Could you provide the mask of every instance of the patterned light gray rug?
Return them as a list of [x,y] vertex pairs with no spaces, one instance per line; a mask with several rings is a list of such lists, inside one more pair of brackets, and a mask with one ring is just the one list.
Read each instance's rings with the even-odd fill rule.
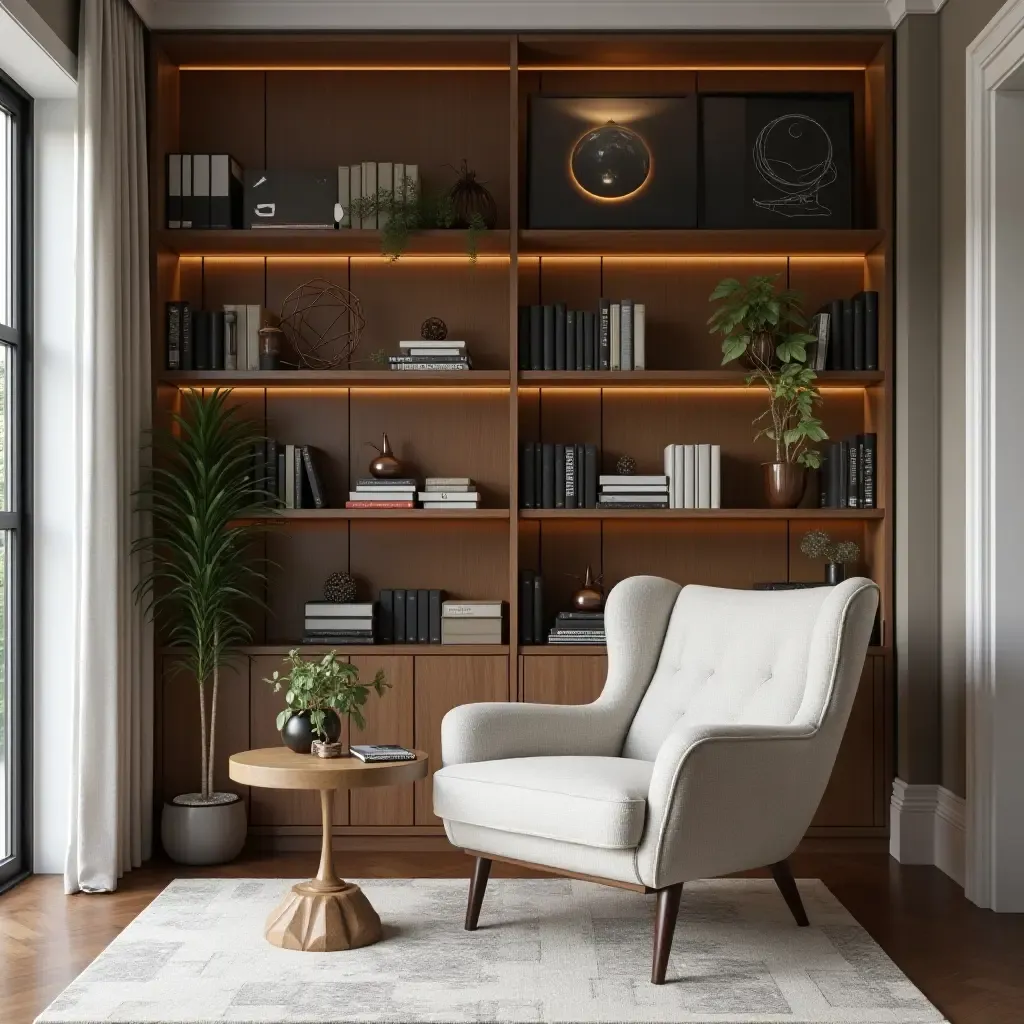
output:
[[771,880],[716,880],[686,885],[665,986],[649,985],[653,898],[570,880],[491,880],[476,933],[462,930],[467,882],[441,879],[359,881],[384,922],[384,941],[356,951],[321,954],[284,951],[262,939],[263,920],[293,882],[287,880],[214,880],[175,880],[38,1019],[37,1024],[287,1022],[381,1022],[385,1024],[472,1022],[699,1022],[703,1024],[825,1024],[913,1024],[943,1020],[819,880],[799,882],[812,927],[798,930]]

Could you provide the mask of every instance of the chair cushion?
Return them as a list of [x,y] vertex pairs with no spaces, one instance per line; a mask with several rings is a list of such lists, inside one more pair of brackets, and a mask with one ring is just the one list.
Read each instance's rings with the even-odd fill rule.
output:
[[632,849],[639,844],[645,820],[647,794],[654,763],[619,757],[577,756],[549,756],[517,758],[453,765],[441,769],[433,777],[434,812],[443,819],[510,832],[611,849]]

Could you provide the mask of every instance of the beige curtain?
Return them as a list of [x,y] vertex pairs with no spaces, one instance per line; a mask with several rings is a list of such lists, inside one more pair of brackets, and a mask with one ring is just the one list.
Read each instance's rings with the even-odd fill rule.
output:
[[150,856],[152,809],[153,662],[152,631],[132,596],[139,565],[129,548],[138,524],[132,512],[132,492],[140,485],[140,447],[151,413],[145,69],[143,26],[127,0],[87,0],[82,4],[79,51],[78,167],[76,275],[77,350],[74,417],[77,442],[74,496],[79,515],[73,581],[76,613],[67,669],[74,674],[73,733],[69,842],[65,873],[66,892],[114,890],[121,875]]

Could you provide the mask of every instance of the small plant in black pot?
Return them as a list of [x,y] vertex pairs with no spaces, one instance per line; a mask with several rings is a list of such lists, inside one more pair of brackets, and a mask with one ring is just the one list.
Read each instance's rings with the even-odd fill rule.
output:
[[846,566],[858,562],[861,554],[859,546],[854,541],[843,541],[833,542],[827,532],[820,530],[807,532],[801,541],[800,550],[806,556],[814,560],[824,561],[826,565],[826,584],[837,585],[846,579]]
[[317,751],[328,757],[340,753],[340,749],[332,751],[339,743],[342,730],[341,715],[348,715],[357,728],[364,729],[366,724],[362,711],[372,689],[381,697],[389,685],[380,669],[370,684],[359,683],[359,670],[355,665],[338,659],[336,652],[332,651],[319,660],[307,660],[298,649],[292,649],[288,656],[289,673],[285,674],[275,671],[266,681],[279,693],[284,687],[286,708],[277,715],[276,725],[286,746],[298,753],[310,753],[315,741],[323,746]]

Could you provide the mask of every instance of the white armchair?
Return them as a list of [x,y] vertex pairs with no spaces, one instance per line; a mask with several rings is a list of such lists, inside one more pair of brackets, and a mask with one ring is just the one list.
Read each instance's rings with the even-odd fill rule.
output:
[[452,843],[476,857],[465,928],[476,929],[492,859],[513,862],[658,895],[651,982],[663,984],[683,882],[768,865],[799,926],[808,924],[787,860],[808,828],[828,782],[860,679],[878,599],[876,586],[868,579],[851,579],[836,587],[780,592],[753,592],[680,585],[655,577],[633,577],[613,588],[607,602],[608,675],[600,697],[588,706],[482,703],[453,708],[442,722],[442,768],[433,776],[434,807]]

